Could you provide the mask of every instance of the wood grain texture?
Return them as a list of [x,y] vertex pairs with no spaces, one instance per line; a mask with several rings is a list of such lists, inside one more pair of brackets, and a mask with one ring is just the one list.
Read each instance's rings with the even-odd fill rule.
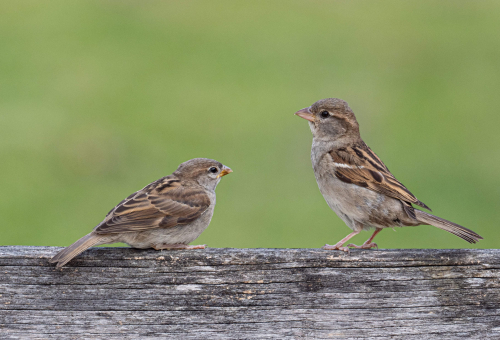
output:
[[122,248],[92,248],[58,271],[47,261],[62,248],[48,247],[0,246],[0,339],[141,339],[164,338],[187,339],[378,339],[500,339],[500,250],[352,250],[350,256],[341,252],[316,249],[214,249],[183,251],[159,251]]

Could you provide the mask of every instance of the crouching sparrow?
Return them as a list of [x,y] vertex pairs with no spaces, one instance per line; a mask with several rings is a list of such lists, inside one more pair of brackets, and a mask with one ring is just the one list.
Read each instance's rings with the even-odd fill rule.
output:
[[102,222],[94,228],[92,232],[77,241],[54,256],[49,262],[57,262],[57,267],[62,267],[73,258],[90,247],[98,245],[120,242],[125,243],[135,248],[174,249],[205,249],[204,245],[189,246],[188,244],[196,239],[208,226],[211,220],[216,202],[215,189],[222,176],[232,173],[231,169],[212,159],[198,158],[183,162],[174,173],[155,181],[126,198],[110,211]]
[[[476,243],[482,237],[473,231],[454,223],[420,210],[414,208],[412,204],[431,210],[424,203],[420,201],[402,184],[396,179],[384,164],[364,142],[360,137],[359,126],[353,112],[345,101],[334,98],[330,98],[317,101],[311,106],[298,111],[296,115],[308,120],[313,136],[311,159],[315,175],[320,191],[331,209],[354,231],[334,245],[325,245],[322,249],[349,251],[349,247],[368,249],[378,246],[372,240],[384,228],[425,225],[431,225],[449,232],[471,243]],[[343,245],[351,238],[363,230],[376,229],[371,236],[361,247],[353,244]]]

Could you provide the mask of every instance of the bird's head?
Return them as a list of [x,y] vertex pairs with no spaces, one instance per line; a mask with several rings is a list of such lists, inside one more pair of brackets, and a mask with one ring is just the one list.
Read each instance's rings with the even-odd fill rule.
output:
[[353,112],[345,101],[337,98],[328,98],[317,101],[312,105],[296,112],[296,115],[309,121],[309,124],[314,137],[318,139],[332,139],[336,140],[345,137],[359,137],[359,126]]
[[232,170],[228,167],[219,162],[212,159],[202,158],[195,158],[180,164],[178,168],[173,174],[181,179],[194,180],[207,189],[214,190],[222,177],[232,172]]

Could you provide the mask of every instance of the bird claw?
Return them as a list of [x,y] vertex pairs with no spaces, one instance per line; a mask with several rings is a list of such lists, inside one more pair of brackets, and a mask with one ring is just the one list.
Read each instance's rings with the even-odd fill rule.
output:
[[185,249],[191,250],[194,249],[206,249],[206,245],[188,245]]
[[157,244],[151,246],[156,250],[186,250],[201,249],[205,249],[207,245],[194,245],[174,244]]
[[326,245],[321,248],[324,250],[339,250],[343,251],[347,253],[350,253],[350,249],[347,247],[342,246],[341,244],[332,245],[324,244]]
[[376,243],[370,242],[372,243],[364,243],[364,244],[360,246],[353,244],[348,244],[347,247],[352,247],[358,249],[367,249],[376,248],[378,251],[378,245]]

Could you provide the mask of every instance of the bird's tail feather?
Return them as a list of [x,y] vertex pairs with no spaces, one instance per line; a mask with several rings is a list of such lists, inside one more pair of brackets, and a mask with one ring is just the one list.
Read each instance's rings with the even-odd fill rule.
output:
[[87,249],[95,245],[101,244],[102,238],[99,236],[91,233],[81,238],[71,245],[62,250],[57,254],[49,261],[52,263],[57,262],[57,269],[63,266],[72,259]]
[[483,238],[475,232],[464,227],[449,221],[425,212],[415,209],[415,213],[418,220],[423,223],[431,225],[449,232],[465,240],[470,243],[475,243]]

